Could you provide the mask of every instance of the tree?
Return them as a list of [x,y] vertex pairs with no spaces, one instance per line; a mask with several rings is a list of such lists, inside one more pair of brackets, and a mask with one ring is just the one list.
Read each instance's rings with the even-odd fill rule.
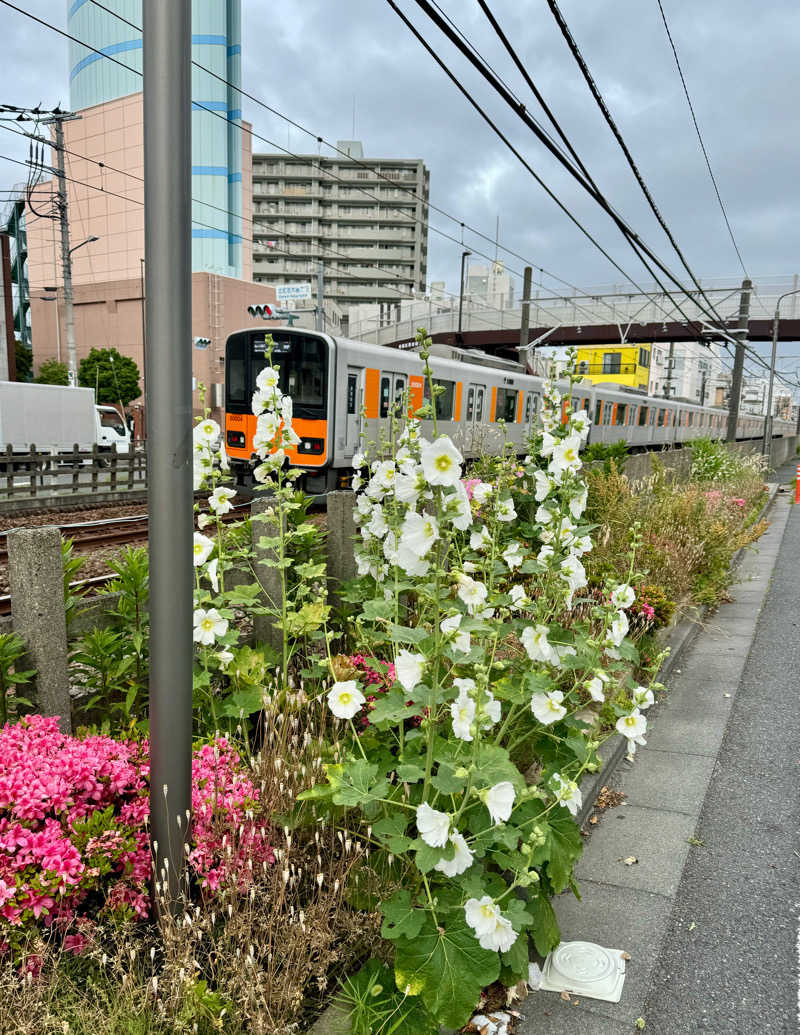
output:
[[35,383],[67,386],[69,383],[68,372],[68,368],[66,364],[54,359],[50,359],[43,362],[40,367],[38,375],[34,379]]
[[15,345],[16,379],[19,382],[26,382],[30,380],[33,369],[32,350],[19,340],[16,340]]
[[135,361],[120,354],[116,348],[93,349],[81,360],[78,372],[78,382],[80,386],[96,389],[96,400],[98,404],[115,404],[121,401],[125,407],[141,394],[139,383],[139,370]]

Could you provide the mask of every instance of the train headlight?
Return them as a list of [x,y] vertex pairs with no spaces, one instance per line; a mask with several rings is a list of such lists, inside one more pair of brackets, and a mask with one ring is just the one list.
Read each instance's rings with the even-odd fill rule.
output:
[[299,452],[320,455],[324,452],[324,440],[319,438],[303,438],[300,443],[298,448]]
[[245,435],[242,431],[228,430],[226,437],[227,445],[236,448],[244,448],[246,443]]

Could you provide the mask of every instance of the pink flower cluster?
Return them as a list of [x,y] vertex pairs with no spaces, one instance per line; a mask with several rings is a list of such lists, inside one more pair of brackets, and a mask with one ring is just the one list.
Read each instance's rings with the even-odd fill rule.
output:
[[464,479],[462,481],[468,497],[472,502],[474,490],[478,485],[482,484],[482,480],[480,478]]
[[[81,739],[60,734],[56,718],[33,715],[0,730],[0,942],[10,943],[31,924],[84,927],[87,919],[106,912],[148,916],[151,857],[146,824],[149,808],[148,743],[92,736]],[[274,861],[266,830],[253,816],[259,795],[227,741],[221,739],[194,754],[190,867],[201,885],[212,890],[231,876],[244,886],[253,865]],[[64,947],[79,952],[86,939],[73,931]]]

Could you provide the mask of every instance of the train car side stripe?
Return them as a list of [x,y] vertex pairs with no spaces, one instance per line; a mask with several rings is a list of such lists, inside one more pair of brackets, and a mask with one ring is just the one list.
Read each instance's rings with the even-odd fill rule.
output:
[[457,382],[456,385],[455,401],[454,416],[454,421],[460,421],[461,417],[462,395],[463,386],[462,382]]
[[366,415],[367,419],[377,419],[379,411],[379,380],[380,374],[377,369],[367,368],[365,371],[365,393],[364,402]]
[[520,391],[518,394],[518,401],[516,419],[517,424],[522,422],[524,392]]
[[491,393],[491,399],[489,417],[489,422],[494,422],[496,409],[497,387],[493,385]]

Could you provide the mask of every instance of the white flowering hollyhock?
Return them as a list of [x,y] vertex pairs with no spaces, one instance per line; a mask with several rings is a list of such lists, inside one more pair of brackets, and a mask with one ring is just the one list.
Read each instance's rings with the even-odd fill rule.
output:
[[463,456],[454,445],[448,436],[441,436],[432,443],[428,442],[422,442],[420,454],[424,476],[429,485],[454,486],[460,481]]
[[633,692],[633,702],[636,707],[640,709],[645,710],[655,703],[654,695],[652,690],[638,685]]
[[532,603],[527,595],[523,586],[519,584],[515,584],[511,589],[509,593],[511,600],[510,606],[512,610],[520,610]]
[[558,657],[559,663],[562,662],[565,657],[570,656],[576,656],[577,652],[575,648],[570,645],[560,644],[555,643],[552,645]]
[[453,858],[440,860],[433,868],[452,878],[464,872],[472,865],[473,855],[462,835],[456,831],[451,834],[449,839],[455,850]]
[[473,742],[472,727],[475,717],[476,707],[475,702],[466,690],[462,688],[457,698],[451,704],[450,709],[452,720],[453,735],[459,739],[468,742]]
[[572,431],[577,432],[583,441],[587,440],[591,424],[591,419],[585,410],[573,412],[570,421],[570,427]]
[[481,609],[488,596],[488,589],[484,584],[479,582],[464,574],[458,575],[458,596],[466,605],[470,615],[474,615],[477,610]]
[[548,544],[544,544],[537,555],[537,561],[541,564],[547,564],[550,559],[554,557],[554,548]]
[[485,802],[493,824],[503,823],[507,822],[511,815],[513,809],[515,798],[514,788],[510,781],[503,781],[493,786],[486,794]]
[[339,719],[348,720],[353,718],[363,706],[366,699],[355,680],[336,681],[327,696],[327,703],[333,715]]
[[364,454],[362,451],[358,451],[354,454],[351,462],[353,469],[360,470],[365,467],[367,462]]
[[524,557],[521,544],[518,542],[513,542],[503,551],[502,556],[510,571],[513,571],[523,563]]
[[472,487],[472,498],[476,501],[479,506],[483,506],[494,491],[494,487],[491,483],[483,481]]
[[502,718],[502,707],[501,702],[495,699],[491,691],[487,690],[483,692],[486,700],[482,702],[479,709],[479,713],[481,718],[481,729],[486,730],[490,729]]
[[219,486],[213,492],[209,498],[209,507],[219,515],[225,514],[229,512],[233,509],[231,501],[236,496],[236,492],[229,487]]
[[559,661],[558,655],[548,640],[548,630],[546,626],[538,624],[534,627],[527,627],[523,632],[520,638],[531,661],[537,661],[554,665],[558,665]]
[[[558,440],[547,430],[545,430],[540,451],[541,456],[546,457],[551,456],[558,442]],[[552,420],[547,417],[547,422],[552,425]],[[545,423],[545,419],[543,416],[543,424]]]
[[573,472],[579,469],[581,462],[579,458],[580,436],[570,434],[566,438],[559,440],[557,445],[553,449],[551,461],[548,468],[551,474],[558,478],[567,472]]
[[564,717],[567,709],[561,704],[564,694],[556,690],[546,694],[540,693],[533,694],[531,700],[531,709],[536,719],[544,725],[550,725]]
[[463,616],[460,614],[444,618],[440,624],[440,629],[445,636],[454,636],[453,643],[453,648],[462,653],[469,653],[471,649],[471,634],[467,631],[461,631],[460,627]]
[[419,479],[418,474],[402,471],[395,476],[394,485],[394,494],[397,500],[410,506],[415,506],[420,492]]
[[220,434],[220,425],[215,421],[209,418],[206,418],[198,423],[193,430],[194,443],[209,446],[215,443]]
[[537,510],[535,515],[535,519],[538,524],[545,525],[549,525],[553,518],[553,514],[551,510],[544,505],[540,505]]
[[257,388],[264,392],[273,392],[278,389],[280,376],[279,372],[276,368],[269,366],[265,366],[258,374],[256,378],[256,384]]
[[564,516],[558,524],[558,536],[559,540],[562,544],[567,545],[574,541],[574,532],[576,527],[569,517]]
[[219,611],[213,608],[207,610],[200,608],[194,610],[193,617],[193,640],[203,645],[210,645],[214,643],[216,638],[223,636],[227,631],[229,622],[220,615]]
[[470,501],[462,481],[458,480],[453,492],[446,497],[446,502],[448,509],[448,515],[454,527],[461,531],[465,531],[472,525],[472,514]]
[[465,918],[467,923],[473,930],[482,948],[492,951],[508,952],[518,937],[510,922],[502,914],[499,907],[495,904],[491,897],[487,895],[480,899],[472,898],[465,903]]
[[398,680],[407,692],[411,692],[421,681],[426,662],[425,656],[418,654],[414,654],[402,648],[398,653],[395,660],[395,669]]
[[568,608],[572,606],[572,598],[574,593],[587,585],[587,579],[584,567],[580,561],[576,556],[569,556],[562,561],[560,565],[561,577],[566,580],[569,588],[567,603]]
[[593,548],[593,544],[590,536],[587,535],[577,538],[574,542],[570,544],[570,549],[575,555],[580,556],[591,551]]
[[264,448],[268,449],[274,444],[280,430],[280,420],[276,414],[271,410],[267,410],[258,415],[256,427],[256,439],[260,442],[266,443]]
[[199,566],[205,563],[214,547],[214,540],[195,531],[193,539],[193,561],[195,566]]
[[578,521],[583,514],[588,501],[588,489],[586,485],[583,485],[579,492],[570,499],[569,507],[573,517]]
[[496,510],[496,516],[498,521],[505,522],[511,522],[517,517],[512,498],[508,497],[497,501]]
[[472,532],[470,539],[470,548],[479,552],[484,552],[491,547],[491,535],[485,523],[480,530]]
[[623,584],[616,587],[611,594],[611,602],[614,607],[618,609],[627,609],[635,602],[635,593],[632,587],[626,584]]
[[403,544],[399,544],[397,548],[393,563],[405,573],[412,576],[419,577],[424,576],[428,571],[430,567],[430,563],[412,550],[407,548]]
[[219,593],[218,562],[218,558],[216,558],[208,564],[205,571],[206,577],[208,578],[214,592]]
[[387,460],[385,461],[378,461],[373,467],[373,477],[371,481],[375,483],[384,493],[393,487],[397,471],[393,461]]
[[362,494],[357,497],[356,504],[356,511],[359,517],[365,519],[369,518],[375,505],[366,494]]
[[351,479],[351,488],[353,492],[359,492],[363,485],[365,481],[360,476],[354,475]]
[[388,530],[388,525],[385,519],[383,512],[379,506],[374,506],[370,519],[366,527],[371,535],[376,538],[383,538]]
[[450,831],[451,819],[450,815],[433,809],[425,801],[416,808],[416,826],[423,841],[431,847],[446,847]]
[[629,629],[629,622],[626,613],[620,610],[612,621],[610,628],[607,634],[607,642],[616,647],[620,646]]
[[234,654],[227,650],[223,650],[216,653],[216,657],[221,667],[225,669],[229,666],[234,659]]
[[629,715],[621,717],[616,724],[616,728],[618,732],[628,739],[631,754],[635,753],[637,744],[644,746],[646,743],[644,736],[647,726],[647,720],[640,712],[637,706]]
[[400,537],[397,549],[410,551],[420,557],[425,556],[439,536],[438,524],[435,518],[427,512],[420,514],[414,511],[409,511],[405,517],[400,530]]
[[372,575],[376,580],[378,576],[377,566],[369,555],[358,550],[355,550],[355,559],[358,576]]
[[207,527],[213,523],[213,519],[209,514],[205,513],[200,513],[197,517],[197,527],[201,530]]
[[577,783],[571,780],[564,780],[560,773],[554,773],[551,778],[551,782],[557,801],[568,809],[572,816],[576,816],[582,804],[582,795]]
[[544,501],[550,493],[555,487],[555,482],[543,471],[538,469],[534,471],[535,489],[535,500],[540,503]]
[[603,678],[598,674],[584,684],[585,687],[590,694],[593,701],[597,703],[604,703],[605,699],[605,683]]
[[280,401],[280,409],[283,420],[288,424],[290,424],[293,416],[293,402],[291,396],[287,395],[283,395]]

